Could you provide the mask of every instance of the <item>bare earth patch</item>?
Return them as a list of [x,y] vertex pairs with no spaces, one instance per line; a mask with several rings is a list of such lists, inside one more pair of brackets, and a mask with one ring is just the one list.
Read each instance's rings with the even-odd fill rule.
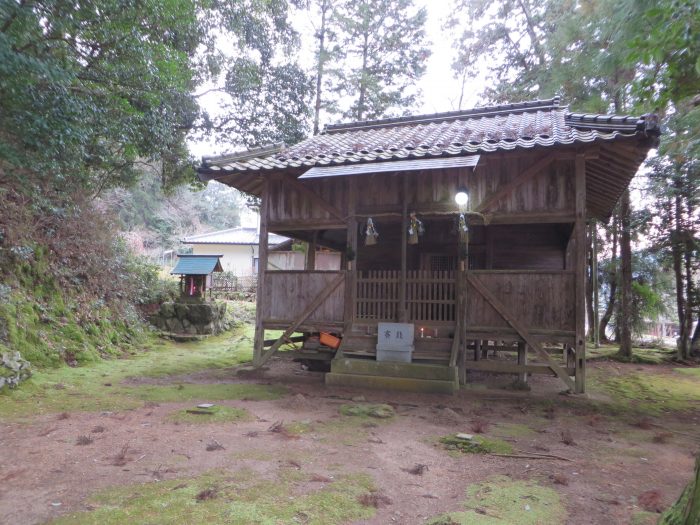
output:
[[[137,408],[97,412],[71,411],[68,418],[46,413],[24,421],[0,421],[0,523],[42,523],[63,517],[65,523],[104,523],[108,505],[136,505],[133,493],[152,494],[142,507],[129,507],[132,516],[146,517],[163,502],[170,502],[193,519],[201,515],[212,523],[227,523],[228,512],[244,512],[276,519],[275,523],[468,523],[511,516],[514,509],[498,506],[516,493],[516,510],[541,518],[543,523],[628,523],[638,512],[663,510],[675,500],[691,476],[699,416],[698,409],[656,411],[650,415],[609,411],[607,390],[593,391],[590,398],[561,397],[557,381],[536,377],[528,394],[470,388],[452,396],[366,391],[325,387],[321,373],[307,371],[283,356],[272,360],[268,371],[255,377],[237,376],[232,369],[199,370],[196,374],[157,377],[157,386],[175,389],[167,395],[140,396]],[[478,438],[505,443],[512,456],[455,453],[439,443],[441,437],[460,433],[475,434],[474,421],[480,421]],[[593,374],[623,374],[636,365],[590,363]],[[204,401],[214,403],[223,419],[186,412]],[[389,406],[395,415],[381,420],[362,413],[365,407]],[[238,392],[254,386],[255,397],[226,395],[228,384]],[[185,382],[187,398],[176,402],[176,385]],[[208,385],[215,386],[216,399],[206,399]],[[317,510],[327,508],[325,521],[319,521]],[[275,388],[276,395],[262,395],[266,388]],[[280,489],[285,498],[269,500]],[[75,446],[78,436],[87,438],[82,446]],[[241,507],[239,495],[245,494],[246,508]],[[642,426],[635,424],[644,416],[650,420]],[[138,387],[138,380],[129,379],[129,386]],[[155,381],[143,381],[145,389]]]

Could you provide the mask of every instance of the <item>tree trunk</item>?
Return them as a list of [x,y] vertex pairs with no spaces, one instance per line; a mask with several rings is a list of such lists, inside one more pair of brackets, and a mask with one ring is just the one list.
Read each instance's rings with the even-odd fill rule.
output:
[[363,36],[362,66],[360,74],[359,96],[357,110],[357,120],[361,122],[365,113],[365,102],[367,86],[366,87],[367,72],[368,51],[369,43],[368,45],[369,35],[366,29]]
[[610,293],[605,310],[599,324],[599,330],[600,338],[605,341],[609,341],[606,331],[615,308],[617,289],[617,268],[618,246],[619,210],[615,210],[613,217],[613,223],[611,255],[611,260],[608,275]]
[[322,104],[322,84],[324,72],[324,68],[326,59],[325,53],[326,21],[329,8],[329,4],[328,0],[322,0],[320,7],[321,11],[321,25],[317,36],[319,44],[318,49],[317,67],[316,76],[316,92],[314,112],[314,119],[313,134],[316,135],[319,133],[319,128],[320,112]]
[[695,328],[691,341],[691,350],[692,354],[696,355],[700,354],[700,322],[697,322]]
[[626,189],[621,198],[620,212],[621,220],[621,236],[620,241],[621,263],[621,295],[620,314],[617,320],[620,332],[620,341],[619,354],[625,358],[630,359],[632,355],[631,322],[632,313],[631,309],[632,303],[632,264],[630,212],[630,198],[629,189]]
[[693,314],[697,306],[696,301],[696,294],[693,267],[693,257],[695,245],[695,233],[692,229],[693,222],[694,208],[692,193],[692,189],[688,187],[687,182],[683,185],[687,219],[684,231],[685,268],[686,280],[686,310],[687,344],[687,357],[689,357],[698,350],[697,328],[693,332],[693,327],[694,323]]
[[525,27],[532,44],[534,52],[537,57],[539,66],[544,67],[546,63],[546,55],[544,49],[540,43],[540,39],[537,34],[534,22],[530,8],[528,4],[522,0],[518,0],[526,21]]
[[677,309],[680,331],[677,343],[677,357],[682,360],[687,358],[689,349],[688,340],[688,333],[686,330],[686,322],[687,302],[685,293],[686,287],[684,282],[683,265],[683,250],[684,244],[681,239],[682,225],[682,208],[679,184],[679,180],[675,179],[673,185],[676,190],[674,198],[674,228],[671,234],[671,248],[675,281]]
[[694,295],[693,284],[692,257],[692,242],[688,239],[689,233],[686,229],[683,236],[685,237],[684,244],[685,290],[686,306],[684,320],[684,326],[681,327],[684,333],[684,351],[686,359],[691,357],[692,349],[693,327],[693,299]]

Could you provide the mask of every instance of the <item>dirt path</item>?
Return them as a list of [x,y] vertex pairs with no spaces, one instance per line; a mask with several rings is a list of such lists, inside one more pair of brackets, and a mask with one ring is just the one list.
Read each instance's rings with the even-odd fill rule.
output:
[[[507,523],[494,507],[465,504],[465,490],[495,479],[510,482],[526,480],[559,496],[566,516],[558,521],[575,524],[652,523],[654,516],[643,511],[637,498],[644,493],[655,490],[646,506],[664,508],[674,501],[691,475],[696,444],[690,435],[696,427],[698,412],[663,413],[649,417],[605,414],[593,401],[556,395],[557,383],[548,379],[537,380],[530,395],[516,397],[506,392],[468,390],[451,397],[325,388],[320,373],[302,371],[298,364],[276,358],[264,376],[244,378],[214,370],[173,377],[130,379],[138,384],[283,384],[288,393],[276,400],[221,399],[212,401],[218,407],[244,410],[246,417],[236,421],[202,424],[173,422],[173,413],[194,408],[199,400],[183,402],[146,402],[130,410],[42,415],[23,422],[0,422],[0,523],[39,523],[80,511],[70,519],[90,523],[90,514],[105,504],[90,497],[100,491],[142,483],[163,484],[173,480],[189,480],[212,472],[247,473],[246,491],[253,480],[270,482],[256,493],[244,492],[262,517],[266,498],[278,488],[290,500],[299,499],[348,476],[365,475],[372,483],[371,494],[382,496],[368,502],[368,515],[350,522],[377,524],[422,524],[437,516],[470,508],[486,521]],[[439,437],[460,432],[472,433],[479,426],[487,437],[511,446],[517,454],[552,454],[571,461],[499,457],[487,454],[459,454],[438,444]],[[389,420],[343,416],[338,409],[345,404],[387,403],[394,407],[397,415]],[[232,523],[339,523],[328,509],[327,521],[314,521],[311,514],[296,510],[292,519],[246,518]],[[592,364],[593,375],[611,373],[621,365]],[[522,499],[514,502],[526,516],[531,504]],[[427,466],[420,475],[408,472],[418,464]],[[282,432],[268,431],[275,422],[283,422]],[[87,445],[76,444],[81,436],[88,436]],[[670,427],[675,434],[650,424]],[[231,494],[244,495],[239,485]],[[190,414],[189,419],[211,416]],[[192,512],[206,508],[195,504]],[[287,504],[276,499],[270,505]]]

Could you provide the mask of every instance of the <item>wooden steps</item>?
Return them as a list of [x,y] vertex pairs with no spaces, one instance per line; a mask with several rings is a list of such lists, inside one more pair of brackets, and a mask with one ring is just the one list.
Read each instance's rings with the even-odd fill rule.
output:
[[380,362],[370,359],[356,359],[344,357],[334,359],[331,363],[331,372],[326,374],[325,381],[327,385],[343,386],[363,388],[410,391],[414,392],[452,394],[459,389],[457,374],[457,368],[440,365],[409,363]]
[[[453,338],[416,338],[414,344],[413,361],[421,361],[428,362],[445,363],[449,362]],[[376,352],[377,336],[354,332],[351,332],[344,336],[340,349],[343,356],[354,357],[376,357]]]

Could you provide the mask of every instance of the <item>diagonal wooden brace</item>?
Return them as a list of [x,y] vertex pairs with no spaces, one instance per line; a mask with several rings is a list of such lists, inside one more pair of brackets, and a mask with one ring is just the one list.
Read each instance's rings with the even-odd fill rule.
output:
[[258,368],[264,365],[287,339],[291,336],[302,323],[307,320],[316,309],[338,288],[345,278],[345,274],[343,272],[333,280],[327,288],[323,290],[305,310],[300,314],[277,340],[273,344],[270,348],[263,353],[258,361],[253,363],[254,367]]
[[575,385],[573,380],[568,375],[565,369],[555,362],[549,354],[543,349],[539,343],[502,302],[475,276],[468,274],[467,276],[468,280],[472,285],[491,305],[525,341],[529,345],[536,351],[538,355],[544,359],[552,370],[567,386],[573,393],[575,390]]

